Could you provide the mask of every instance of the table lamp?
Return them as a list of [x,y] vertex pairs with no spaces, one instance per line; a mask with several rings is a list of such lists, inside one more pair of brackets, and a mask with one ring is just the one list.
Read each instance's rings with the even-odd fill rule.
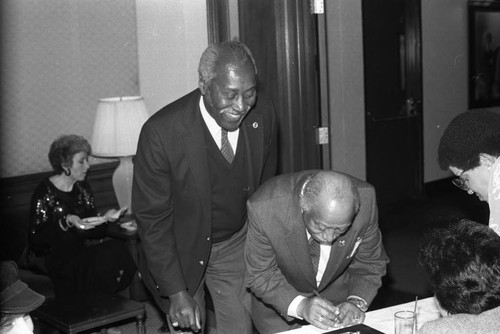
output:
[[131,213],[131,198],[133,175],[133,164],[132,159],[136,152],[139,135],[143,124],[149,117],[144,101],[143,97],[137,96],[126,96],[120,97],[103,98],[99,100],[96,114],[92,140],[92,155],[97,157],[110,158],[118,158],[120,163],[114,172],[112,177],[112,181],[116,197],[120,208],[127,207]]

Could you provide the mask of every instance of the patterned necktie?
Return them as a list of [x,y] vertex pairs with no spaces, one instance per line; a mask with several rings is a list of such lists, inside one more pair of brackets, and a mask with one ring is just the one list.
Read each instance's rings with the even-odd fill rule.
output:
[[309,252],[311,257],[314,270],[315,274],[316,272],[317,274],[320,255],[320,244],[312,237],[310,237],[309,242]]
[[228,139],[228,131],[224,129],[221,129],[221,152],[222,154],[229,163],[232,163],[234,156],[234,152]]

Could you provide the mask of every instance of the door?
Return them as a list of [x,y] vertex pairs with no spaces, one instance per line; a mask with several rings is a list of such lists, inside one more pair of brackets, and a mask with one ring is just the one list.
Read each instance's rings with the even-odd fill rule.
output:
[[[273,100],[277,115],[278,127],[278,173],[288,173],[308,169],[319,169],[326,151],[324,147],[320,147],[317,128],[320,126],[319,83],[317,60],[316,18],[310,13],[309,1],[297,0],[207,0],[209,43],[231,39],[230,36],[238,35],[240,40],[249,47],[255,59],[258,70],[258,86],[259,94],[265,94]],[[238,32],[230,31],[231,23],[237,22]]]
[[422,98],[420,0],[362,0],[365,96],[366,147],[367,181],[376,187],[379,204],[385,204],[420,195],[423,190],[423,173]]
[[279,173],[288,173],[308,169],[321,168],[321,148],[316,141],[316,129],[320,123],[317,62],[316,29],[315,17],[310,14],[309,2],[301,0],[238,0],[240,40],[246,44],[251,50],[257,63],[259,80],[259,92],[265,93],[272,98],[277,112],[279,128]]

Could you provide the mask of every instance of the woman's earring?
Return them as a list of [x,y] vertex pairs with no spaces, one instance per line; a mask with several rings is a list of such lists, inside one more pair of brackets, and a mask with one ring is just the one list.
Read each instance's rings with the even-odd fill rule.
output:
[[71,175],[71,171],[69,168],[68,170],[64,169],[64,173],[66,176],[70,176]]

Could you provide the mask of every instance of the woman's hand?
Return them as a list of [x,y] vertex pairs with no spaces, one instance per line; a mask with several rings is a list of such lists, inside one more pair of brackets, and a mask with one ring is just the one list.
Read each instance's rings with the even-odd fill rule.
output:
[[77,216],[72,214],[68,214],[67,216],[66,214],[66,221],[69,227],[73,226],[77,229],[82,230],[86,230],[91,229],[95,227],[94,225],[89,225],[85,224],[81,218]]
[[[103,216],[110,220],[115,220],[119,218],[119,217],[118,214],[118,210],[114,209],[111,209],[107,211],[106,212]],[[117,218],[116,218],[112,216],[116,216],[114,215],[118,216]]]

